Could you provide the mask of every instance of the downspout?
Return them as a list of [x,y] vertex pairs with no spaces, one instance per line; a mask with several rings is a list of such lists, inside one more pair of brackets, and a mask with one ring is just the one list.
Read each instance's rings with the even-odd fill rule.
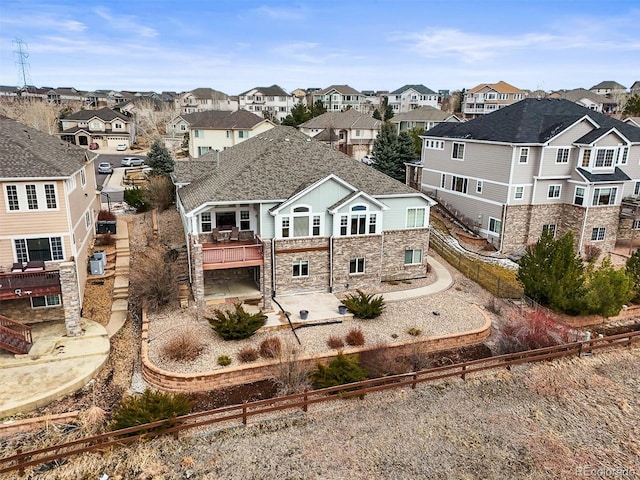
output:
[[[581,254],[582,252],[582,248],[584,236],[588,215],[589,208],[589,204],[588,200],[590,197],[590,189],[585,189],[585,196],[584,200],[586,204],[585,212],[580,236],[578,253]],[[586,193],[589,192],[588,194]]]
[[276,300],[275,299],[276,291],[275,286],[276,288],[276,276],[275,253],[276,241],[275,236],[273,237],[271,243],[272,243],[271,254],[271,263],[272,285],[272,299]]
[[329,239],[329,251],[330,259],[329,257],[330,263],[330,276],[329,293],[333,293],[333,241],[334,237],[332,234]]
[[502,253],[504,237],[504,233],[506,224],[506,211],[507,205],[503,203],[502,210],[501,230],[500,239],[500,243],[498,251],[500,253]]

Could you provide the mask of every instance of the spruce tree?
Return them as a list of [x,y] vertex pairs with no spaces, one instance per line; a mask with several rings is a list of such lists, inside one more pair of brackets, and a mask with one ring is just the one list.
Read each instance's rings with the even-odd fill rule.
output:
[[147,163],[152,169],[152,173],[155,175],[162,175],[169,176],[174,169],[175,163],[168,149],[161,145],[160,144],[159,140],[155,140],[152,144],[149,152],[147,155]]

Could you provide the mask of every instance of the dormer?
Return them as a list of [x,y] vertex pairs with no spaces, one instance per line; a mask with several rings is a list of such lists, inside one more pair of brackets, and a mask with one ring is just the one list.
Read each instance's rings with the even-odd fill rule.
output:
[[616,167],[622,167],[628,164],[630,145],[630,141],[614,128],[609,129],[597,129],[578,139],[575,143],[580,149],[578,166],[592,173],[612,173]]

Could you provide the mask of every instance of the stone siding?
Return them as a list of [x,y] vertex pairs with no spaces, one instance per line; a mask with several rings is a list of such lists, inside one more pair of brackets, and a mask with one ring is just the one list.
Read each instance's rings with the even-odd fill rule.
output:
[[[383,241],[383,249],[381,279],[382,281],[393,280],[399,280],[421,278],[426,276],[427,262],[427,257],[429,246],[429,228],[422,228],[420,229],[385,231]],[[422,263],[417,265],[404,265],[406,249],[422,249],[423,254]]]
[[64,309],[63,306],[44,308],[40,308],[32,309],[29,298],[19,298],[21,299],[2,301],[1,314],[11,319],[28,325],[33,324],[50,321],[60,321],[65,319]]
[[[601,252],[612,252],[615,246],[619,223],[620,206],[604,206],[602,207],[593,207],[588,210],[587,219],[585,223],[583,243],[580,251],[583,252],[586,245],[593,245],[603,251]],[[597,227],[606,227],[605,241],[591,241],[592,229]]]
[[78,336],[82,334],[80,311],[81,311],[81,300],[78,285],[78,281],[76,269],[76,264],[73,262],[62,262],[59,266],[62,303],[64,307],[65,325],[68,336]]
[[[333,242],[333,292],[341,292],[346,290],[361,289],[365,290],[379,285],[381,278],[382,252],[383,235],[370,235],[366,236],[336,237]],[[355,258],[365,258],[365,272],[361,274],[350,274],[350,261]]]
[[[275,247],[276,295],[281,295],[312,292],[329,292],[330,280],[329,247],[329,238],[308,238],[276,240]],[[292,277],[292,265],[295,260],[307,260],[309,264],[309,275],[305,277]],[[292,251],[290,250],[311,249],[308,251]],[[312,250],[317,248],[322,248],[322,250]]]

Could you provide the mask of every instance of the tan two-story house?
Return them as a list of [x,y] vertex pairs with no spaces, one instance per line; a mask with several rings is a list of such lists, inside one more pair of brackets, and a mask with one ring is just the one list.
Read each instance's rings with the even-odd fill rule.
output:
[[54,320],[64,321],[68,335],[75,336],[81,334],[80,320],[89,252],[94,237],[96,217],[100,208],[93,163],[95,154],[7,118],[0,118],[0,260],[0,318],[25,323]]
[[62,132],[58,134],[64,141],[87,148],[94,142],[100,148],[116,147],[122,143],[128,147],[136,142],[136,133],[135,122],[130,118],[107,107],[98,110],[81,110],[61,120]]

